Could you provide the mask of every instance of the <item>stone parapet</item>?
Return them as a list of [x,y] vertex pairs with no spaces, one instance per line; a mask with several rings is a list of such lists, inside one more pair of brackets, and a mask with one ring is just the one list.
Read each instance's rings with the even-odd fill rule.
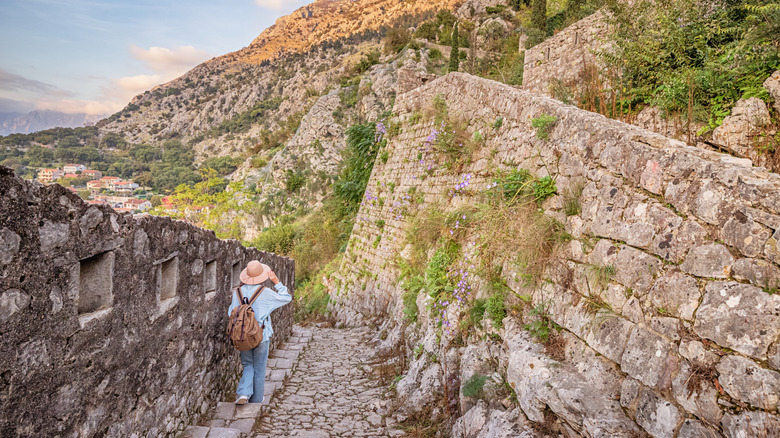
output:
[[[180,221],[146,215],[119,214],[107,207],[89,205],[59,185],[44,186],[15,177],[8,168],[0,167],[0,436],[118,437],[173,436],[195,421],[236,384],[241,361],[226,337],[227,309],[240,272],[249,260],[257,259],[272,266],[282,282],[294,291],[294,260],[242,247],[238,241],[217,239],[214,233]],[[293,321],[293,306],[284,306],[272,315],[274,326],[273,348],[291,333]]]

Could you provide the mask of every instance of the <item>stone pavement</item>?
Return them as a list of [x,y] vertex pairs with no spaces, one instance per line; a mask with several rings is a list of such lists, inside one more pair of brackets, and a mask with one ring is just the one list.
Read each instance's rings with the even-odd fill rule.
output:
[[291,336],[281,345],[270,353],[266,373],[266,379],[264,399],[263,403],[248,403],[237,407],[233,401],[219,402],[209,419],[203,421],[201,425],[188,427],[182,438],[240,438],[248,436],[263,413],[274,401],[275,394],[284,384],[285,380],[289,378],[295,368],[299,356],[311,339],[312,335],[311,331],[294,325]]
[[366,328],[332,329],[324,328],[312,328],[313,338],[309,346],[301,355],[295,370],[256,427],[254,438],[288,437],[294,438],[365,437],[392,437],[404,435],[403,431],[393,429],[392,417],[384,417],[379,413],[386,411],[387,403],[384,399],[385,387],[381,385],[377,376],[372,374],[375,369],[376,359],[369,343],[370,329]]

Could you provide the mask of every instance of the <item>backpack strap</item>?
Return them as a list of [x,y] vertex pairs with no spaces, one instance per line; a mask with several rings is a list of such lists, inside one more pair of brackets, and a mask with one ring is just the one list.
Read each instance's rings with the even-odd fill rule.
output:
[[255,290],[249,301],[249,303],[250,305],[254,303],[254,301],[258,298],[262,291],[263,287],[263,286],[261,283]]
[[236,292],[238,296],[239,300],[239,306],[243,304],[244,299],[243,295],[241,291],[241,286],[240,286],[236,288]]

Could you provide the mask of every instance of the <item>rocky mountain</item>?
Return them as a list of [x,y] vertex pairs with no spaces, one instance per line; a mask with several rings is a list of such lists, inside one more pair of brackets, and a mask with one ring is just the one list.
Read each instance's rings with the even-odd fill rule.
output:
[[72,128],[86,126],[97,122],[105,117],[105,115],[90,115],[82,113],[70,114],[53,111],[41,111],[35,110],[26,114],[20,113],[0,113],[0,135],[4,136],[9,134],[20,133],[24,134],[57,127],[68,127]]

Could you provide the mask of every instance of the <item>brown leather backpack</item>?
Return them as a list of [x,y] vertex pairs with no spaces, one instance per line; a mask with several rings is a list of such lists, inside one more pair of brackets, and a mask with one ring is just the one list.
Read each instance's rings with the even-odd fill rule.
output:
[[262,291],[263,286],[259,285],[249,300],[242,295],[240,285],[236,290],[239,299],[240,305],[233,309],[229,319],[227,333],[230,340],[234,347],[241,351],[246,351],[255,348],[262,342],[263,338],[264,322],[261,327],[258,323],[251,305],[258,298]]

